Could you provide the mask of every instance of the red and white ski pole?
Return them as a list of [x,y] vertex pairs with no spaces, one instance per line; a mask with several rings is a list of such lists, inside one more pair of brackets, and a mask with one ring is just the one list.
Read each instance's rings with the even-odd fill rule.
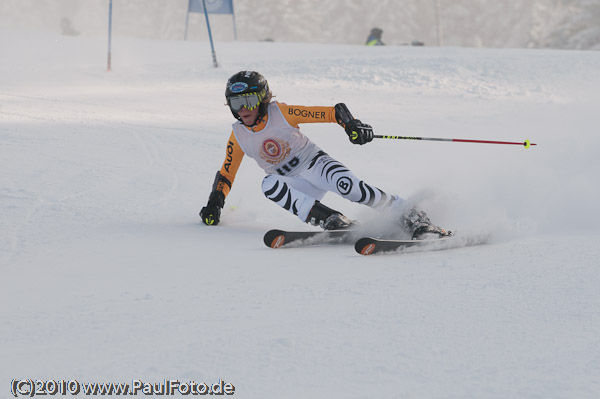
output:
[[451,138],[440,138],[418,137],[401,136],[381,135],[375,135],[372,137],[379,139],[389,139],[412,140],[435,141],[451,142],[474,143],[497,144],[520,145],[528,148],[531,146],[535,146],[538,144],[532,143],[528,140],[521,142],[494,141],[486,140],[455,139]]

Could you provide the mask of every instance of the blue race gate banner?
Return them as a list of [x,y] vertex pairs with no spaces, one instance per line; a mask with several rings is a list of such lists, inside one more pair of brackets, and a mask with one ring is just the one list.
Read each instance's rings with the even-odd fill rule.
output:
[[[233,14],[233,0],[204,0],[206,5],[207,13],[220,14]],[[188,12],[204,13],[203,0],[189,0],[188,8]]]

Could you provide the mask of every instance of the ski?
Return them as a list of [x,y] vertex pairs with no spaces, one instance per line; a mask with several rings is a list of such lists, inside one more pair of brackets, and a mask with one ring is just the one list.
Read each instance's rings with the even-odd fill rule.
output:
[[362,255],[369,255],[377,253],[396,251],[405,248],[419,246],[431,246],[447,240],[449,238],[442,238],[427,240],[404,240],[380,239],[369,237],[365,237],[358,239],[355,243],[355,248],[356,252]]
[[273,248],[289,247],[295,244],[299,246],[327,244],[335,244],[352,243],[356,237],[356,232],[352,230],[309,231],[289,231],[274,229],[266,232],[263,239],[266,246]]

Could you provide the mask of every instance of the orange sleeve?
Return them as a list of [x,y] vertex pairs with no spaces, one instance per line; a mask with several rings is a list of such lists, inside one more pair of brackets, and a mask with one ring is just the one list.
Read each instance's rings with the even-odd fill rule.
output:
[[288,105],[284,103],[278,103],[279,108],[287,121],[291,126],[298,127],[298,123],[337,123],[335,116],[335,107],[321,106],[308,106]]
[[223,178],[218,183],[216,189],[224,194],[225,198],[229,194],[230,190],[242,161],[245,154],[241,148],[232,130],[227,146],[225,159],[220,170],[220,173]]

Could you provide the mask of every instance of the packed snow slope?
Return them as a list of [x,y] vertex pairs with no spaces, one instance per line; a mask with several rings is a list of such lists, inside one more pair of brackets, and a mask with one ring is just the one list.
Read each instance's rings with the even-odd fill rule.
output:
[[[209,43],[113,38],[113,71],[106,72],[106,41],[13,31],[0,34],[0,270],[3,282],[0,296],[1,388],[7,398],[12,378],[77,380],[81,382],[160,382],[166,379],[212,383],[221,379],[234,385],[236,398],[594,398],[600,397],[600,260],[599,173],[600,52],[469,49],[263,43],[215,43],[220,68],[212,68]],[[490,237],[488,244],[447,250],[362,257],[348,245],[272,250],[262,244],[263,233],[270,228],[312,229],[264,198],[259,188],[263,173],[250,158],[243,161],[218,227],[203,226],[197,213],[207,200],[215,173],[221,166],[233,119],[222,97],[227,77],[242,69],[258,70],[266,76],[277,100],[290,104],[329,105],[341,102],[379,134],[534,142],[537,147],[382,140],[354,147],[338,125],[302,125],[303,132],[370,184],[419,202],[435,222],[457,232],[457,237]],[[328,193],[323,202],[363,221],[378,217],[374,212]]]

